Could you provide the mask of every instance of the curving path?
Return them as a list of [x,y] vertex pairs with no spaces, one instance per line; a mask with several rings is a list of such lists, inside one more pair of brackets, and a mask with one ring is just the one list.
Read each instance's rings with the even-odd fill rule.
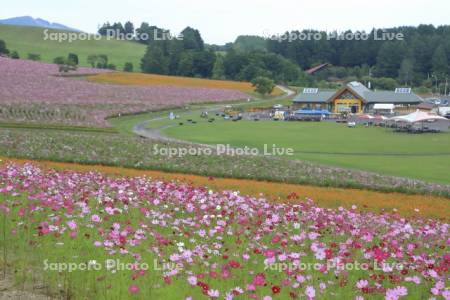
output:
[[[153,122],[167,119],[167,116],[156,118],[137,124],[133,127],[133,132],[137,135],[141,137],[160,140],[170,142],[174,142],[207,147],[214,147],[213,145],[209,145],[197,143],[190,142],[169,137],[161,133],[161,130],[167,128],[174,126],[170,125],[154,128],[147,128],[149,124]],[[279,85],[277,87],[282,90],[286,94],[267,100],[259,99],[255,101],[252,101],[252,104],[265,103],[263,102],[278,100],[283,100],[288,98],[294,95],[295,91],[283,86]],[[210,112],[215,113],[223,109],[226,104],[222,103],[221,105],[211,105],[201,110]],[[243,105],[248,103],[246,102],[241,102],[243,103],[233,104],[233,106],[238,106]],[[189,110],[181,114],[191,113],[194,111]]]

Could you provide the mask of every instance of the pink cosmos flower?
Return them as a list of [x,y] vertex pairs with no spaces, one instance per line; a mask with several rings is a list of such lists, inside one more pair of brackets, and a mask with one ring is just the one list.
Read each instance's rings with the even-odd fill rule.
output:
[[71,220],[67,222],[67,226],[71,229],[69,230],[76,230],[77,226],[76,222],[72,220]]
[[408,292],[406,288],[406,287],[401,286],[397,286],[397,287],[393,289],[388,289],[386,292],[386,296],[384,297],[388,300],[396,300],[400,298],[400,297],[407,296]]
[[450,300],[450,289],[447,289],[443,291],[442,294],[443,298],[446,300]]
[[421,279],[417,276],[412,276],[414,277],[406,277],[405,280],[407,282],[413,282],[418,285],[419,284],[421,283]]
[[102,220],[101,219],[98,215],[94,214],[93,216],[92,214],[91,221],[97,223],[98,223]]
[[310,299],[314,299],[315,297],[315,290],[313,286],[307,286],[305,292],[305,293],[309,300]]
[[197,283],[197,277],[195,276],[189,276],[188,279],[189,284],[193,286],[195,286]]
[[218,290],[215,290],[211,289],[209,290],[208,291],[208,296],[210,296],[212,298],[218,298],[220,294]]
[[253,281],[253,285],[258,286],[264,286],[266,282],[264,274],[260,273],[259,273],[254,277]]
[[130,285],[128,291],[130,292],[128,293],[134,294],[138,293],[140,290],[140,288],[136,285]]
[[356,287],[359,289],[362,289],[368,286],[368,281],[366,280],[360,280],[356,283]]
[[25,214],[26,213],[26,209],[24,208],[20,208],[18,214],[20,217],[23,217]]
[[273,250],[268,249],[270,250],[265,251],[265,257],[268,258],[274,258],[275,256],[275,251]]

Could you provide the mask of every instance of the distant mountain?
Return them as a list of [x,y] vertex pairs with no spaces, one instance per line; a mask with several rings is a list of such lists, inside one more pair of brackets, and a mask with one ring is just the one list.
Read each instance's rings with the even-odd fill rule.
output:
[[10,25],[21,26],[29,26],[47,28],[52,29],[56,29],[72,31],[81,31],[58,23],[51,23],[45,20],[39,18],[35,18],[28,16],[24,16],[22,17],[17,17],[1,20],[0,19],[0,24]]

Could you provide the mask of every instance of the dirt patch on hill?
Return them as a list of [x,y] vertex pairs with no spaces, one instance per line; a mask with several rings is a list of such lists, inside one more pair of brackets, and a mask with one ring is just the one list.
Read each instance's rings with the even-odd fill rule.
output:
[[56,299],[39,292],[40,287],[25,287],[21,289],[14,284],[14,280],[12,276],[6,274],[6,279],[2,274],[0,277],[0,300],[43,300]]

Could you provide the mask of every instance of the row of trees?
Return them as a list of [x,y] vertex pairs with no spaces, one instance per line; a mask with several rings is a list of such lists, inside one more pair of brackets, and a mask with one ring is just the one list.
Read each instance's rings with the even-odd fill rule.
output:
[[[205,44],[198,30],[188,27],[181,32],[182,39],[173,38],[167,30],[143,22],[137,29],[130,21],[123,25],[119,23],[105,23],[98,32],[105,35],[108,28],[118,32],[135,36],[137,42],[146,44],[148,48],[141,62],[142,72],[183,76],[250,81],[259,77],[267,77],[278,83],[305,84],[330,78],[343,79],[354,78],[361,80],[368,76],[379,78],[383,85],[391,86],[393,82],[404,85],[424,85],[434,78],[444,79],[449,72],[450,58],[450,26],[435,27],[431,25],[421,25],[417,27],[403,27],[387,29],[381,33],[395,34],[402,33],[404,40],[379,40],[380,31],[373,31],[366,33],[367,39],[350,39],[328,38],[330,33],[315,31],[292,31],[285,34],[295,36],[319,34],[323,38],[297,39],[266,39],[255,36],[241,36],[233,43],[222,46]],[[309,77],[300,71],[325,62],[338,66],[331,70],[332,75],[326,73],[317,78]],[[342,34],[346,35],[361,36],[362,32],[353,32],[349,31]],[[331,33],[336,37],[339,33]],[[148,39],[140,39],[143,35]]]
[[[147,50],[141,61],[141,68],[143,72],[159,74],[192,77],[251,81],[259,77],[266,77],[277,82],[290,83],[296,83],[301,73],[300,69],[297,64],[279,55],[267,52],[265,48],[265,41],[261,41],[257,37],[250,43],[243,38],[244,47],[234,46],[230,44],[224,46],[206,45],[199,31],[188,26],[177,36],[171,34],[169,30],[143,23],[133,31],[134,25],[127,22],[124,27],[121,23],[106,23],[99,30],[100,34],[106,35],[109,28],[118,33],[132,33],[136,41],[147,45]],[[258,47],[248,47],[252,43],[258,40]],[[244,51],[250,48],[252,51]]]
[[206,46],[198,30],[188,27],[181,32],[183,39],[161,40],[156,40],[150,41],[146,52],[142,60],[141,68],[144,72],[162,74],[205,78],[239,80],[251,81],[256,78],[261,77],[266,77],[272,79],[277,82],[289,83],[293,83],[297,81],[300,75],[300,68],[294,63],[279,55],[256,50],[251,52],[244,52],[236,51],[232,48],[225,52],[217,52],[213,48]]
[[[333,65],[351,68],[370,67],[366,75],[370,74],[377,77],[389,77],[407,85],[418,85],[433,76],[442,78],[449,74],[450,52],[450,26],[435,27],[431,25],[421,25],[417,27],[402,27],[385,30],[384,33],[403,34],[404,40],[383,40],[379,39],[381,32],[374,30],[367,34],[367,38],[363,40],[341,40],[334,38],[328,39],[325,32],[312,31],[305,31],[301,32],[295,31],[285,34],[293,36],[297,36],[317,33],[322,35],[322,39],[298,39],[289,41],[288,39],[267,39],[267,51],[279,54],[296,62],[300,67],[307,69],[317,64],[327,62]],[[349,31],[344,34],[357,36],[362,33]]]
[[120,33],[121,34],[130,34],[134,35],[135,31],[133,23],[132,23],[128,21],[123,26],[121,22],[118,22],[111,24],[108,22],[104,24],[99,28],[98,33],[103,36],[107,35],[108,30],[112,30]]

